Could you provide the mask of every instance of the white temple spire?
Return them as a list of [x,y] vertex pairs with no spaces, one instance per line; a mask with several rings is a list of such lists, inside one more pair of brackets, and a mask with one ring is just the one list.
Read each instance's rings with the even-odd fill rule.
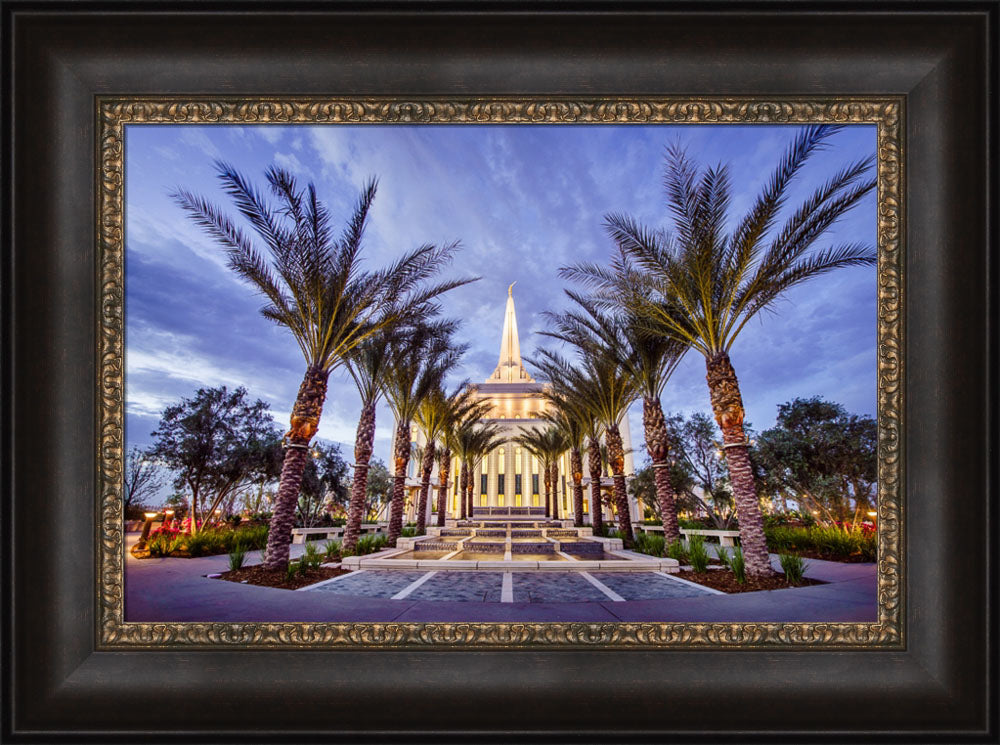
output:
[[521,359],[515,309],[512,292],[515,281],[509,286],[504,319],[499,360],[497,368],[487,382],[506,382],[510,383],[523,382],[534,382],[524,368]]

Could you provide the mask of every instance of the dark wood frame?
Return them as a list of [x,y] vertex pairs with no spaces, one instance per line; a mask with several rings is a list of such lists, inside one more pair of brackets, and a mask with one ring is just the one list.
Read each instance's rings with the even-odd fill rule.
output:
[[[468,5],[410,4],[338,4],[22,2],[3,2],[3,485],[3,666],[4,740],[158,741],[197,731],[199,740],[246,742],[351,739],[509,740],[522,729],[538,739],[608,740],[798,740],[997,741],[995,592],[996,540],[996,271],[996,123],[988,106],[996,90],[997,2],[897,6],[773,4],[706,5],[626,4]],[[95,652],[93,593],[97,566],[80,558],[94,556],[95,410],[94,97],[102,93],[215,94],[560,94],[905,95],[907,118],[905,513],[907,648],[903,651],[385,651],[180,651]]]

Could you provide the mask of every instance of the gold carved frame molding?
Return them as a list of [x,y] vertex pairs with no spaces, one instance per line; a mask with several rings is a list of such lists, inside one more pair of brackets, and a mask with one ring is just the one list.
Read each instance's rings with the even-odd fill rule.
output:
[[[684,648],[900,648],[904,645],[903,604],[904,599],[902,466],[903,364],[903,99],[899,97],[815,98],[529,98],[405,99],[383,98],[230,98],[106,97],[97,99],[97,241],[99,314],[97,319],[98,401],[97,545],[99,570],[96,589],[99,649],[222,647],[287,648],[507,648],[575,646],[621,649]],[[122,489],[124,400],[124,132],[128,124],[370,124],[504,124],[801,124],[818,123],[873,124],[877,126],[878,346],[878,613],[876,622],[745,623],[273,623],[269,622],[131,623],[124,620],[124,535]]]

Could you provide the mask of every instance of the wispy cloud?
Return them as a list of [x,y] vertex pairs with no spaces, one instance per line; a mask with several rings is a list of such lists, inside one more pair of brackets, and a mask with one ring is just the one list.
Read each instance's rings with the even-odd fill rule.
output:
[[[286,332],[258,316],[260,298],[226,268],[224,251],[187,220],[168,194],[180,185],[228,208],[211,161],[222,158],[259,182],[265,167],[278,164],[315,183],[337,222],[349,216],[363,184],[373,176],[380,181],[366,242],[366,266],[378,266],[423,243],[461,240],[462,250],[448,273],[453,276],[483,275],[481,281],[450,293],[443,303],[446,315],[462,319],[461,340],[470,345],[464,364],[451,378],[485,379],[496,364],[507,285],[514,280],[523,355],[550,344],[539,332],[548,324],[541,313],[567,307],[558,268],[579,261],[604,261],[612,248],[602,224],[607,213],[621,210],[654,227],[668,224],[661,182],[665,147],[677,141],[702,163],[729,162],[734,186],[733,214],[748,209],[778,156],[797,130],[788,126],[619,127],[253,126],[233,127],[137,127],[130,131],[127,161],[127,296],[130,438],[143,441],[163,406],[202,385],[246,385],[254,396],[266,399],[283,427],[305,365]],[[822,277],[793,292],[771,313],[748,325],[732,350],[750,421],[760,430],[773,423],[777,405],[796,395],[823,395],[861,413],[875,414],[875,270],[851,270]],[[874,128],[849,127],[802,173],[802,186],[788,202],[793,204],[841,164],[874,153]],[[358,402],[352,383],[341,373],[333,374],[319,436],[351,447],[357,422]],[[710,411],[702,358],[690,353],[664,391],[663,404],[668,411]],[[875,240],[875,215],[873,198],[835,227],[831,240]],[[386,409],[379,407],[376,454],[387,459],[393,420]],[[642,446],[641,420],[636,410],[631,421],[634,448]]]

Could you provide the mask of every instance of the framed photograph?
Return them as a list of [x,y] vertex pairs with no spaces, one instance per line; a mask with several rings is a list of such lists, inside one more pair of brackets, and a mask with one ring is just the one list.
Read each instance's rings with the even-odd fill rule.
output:
[[[8,574],[4,736],[201,736],[259,741],[384,737],[637,739],[830,736],[995,738],[987,588],[997,545],[987,504],[995,494],[995,339],[987,335],[996,270],[988,258],[990,158],[986,35],[991,12],[792,14],[623,10],[438,8],[429,14],[332,6],[253,12],[234,4],[207,12],[102,14],[97,4],[39,14],[26,4],[5,3],[9,223],[7,385],[12,519],[3,522]],[[672,339],[649,375],[640,361],[650,339]]]

